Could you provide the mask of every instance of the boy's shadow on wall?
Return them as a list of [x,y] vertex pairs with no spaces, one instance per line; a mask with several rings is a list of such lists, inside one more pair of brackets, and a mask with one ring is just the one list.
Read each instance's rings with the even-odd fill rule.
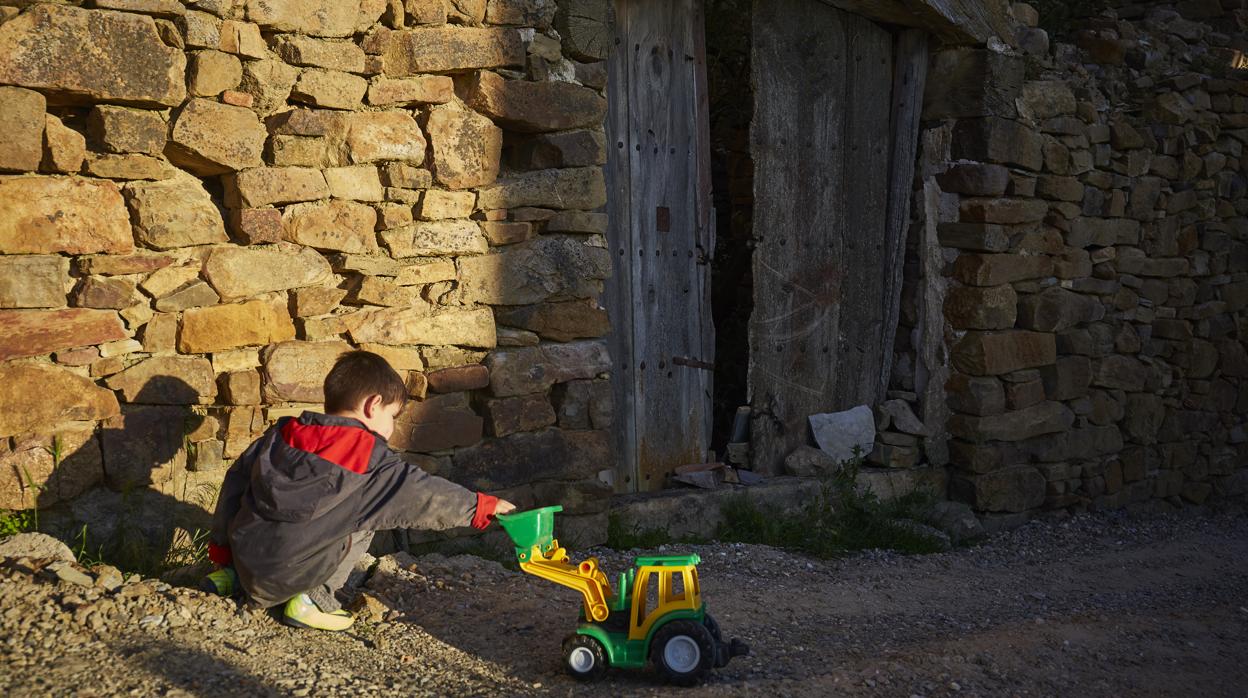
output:
[[98,435],[58,461],[36,500],[40,509],[52,508],[53,532],[76,549],[82,548],[88,558],[97,558],[134,571],[157,572],[193,545],[187,533],[208,530],[222,472],[201,475],[187,472],[187,436],[200,427],[207,418],[191,409],[199,402],[198,392],[180,378],[164,375],[151,377],[129,403],[123,403],[120,415],[104,422]]

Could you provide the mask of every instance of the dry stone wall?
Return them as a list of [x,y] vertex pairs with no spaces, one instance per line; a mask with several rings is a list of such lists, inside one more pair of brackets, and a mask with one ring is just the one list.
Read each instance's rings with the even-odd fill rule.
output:
[[612,467],[606,430],[611,423],[605,312],[596,302],[610,267],[604,241],[605,69],[590,18],[548,0],[101,0],[49,3],[0,1],[0,368],[0,508],[60,511],[62,520],[87,523],[97,541],[133,523],[151,532],[201,522],[227,466],[276,418],[320,407],[322,378],[338,353],[355,346],[378,352],[405,376],[411,397],[391,444],[430,471],[507,496],[523,507],[557,500],[601,538],[609,489],[598,481],[598,471]]
[[[912,235],[908,286],[894,387],[929,416],[946,411],[947,442],[927,440],[923,461],[952,463],[950,492],[1004,526],[1043,510],[1200,503],[1213,496],[1248,492],[1248,350],[1248,71],[1236,70],[1248,48],[1248,11],[1239,0],[1117,4],[1117,8],[1078,21],[1071,37],[1049,38],[1030,5],[1014,5],[1018,28],[1012,43],[942,49],[934,55],[924,116],[921,190],[915,197],[922,219]],[[906,466],[920,460],[913,450],[906,461],[885,463]]]

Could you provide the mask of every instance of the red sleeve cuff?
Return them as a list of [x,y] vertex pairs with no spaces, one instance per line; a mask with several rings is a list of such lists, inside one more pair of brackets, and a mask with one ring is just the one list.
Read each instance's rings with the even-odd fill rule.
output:
[[224,566],[230,564],[232,560],[232,554],[229,546],[224,546],[209,542],[208,547],[208,557],[213,563]]
[[488,527],[493,517],[499,498],[478,492],[476,508],[471,524],[474,528],[482,530]]

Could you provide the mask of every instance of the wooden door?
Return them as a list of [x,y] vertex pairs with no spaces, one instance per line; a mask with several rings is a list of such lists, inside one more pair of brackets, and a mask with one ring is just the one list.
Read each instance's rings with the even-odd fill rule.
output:
[[613,385],[616,405],[617,491],[644,491],[662,488],[667,474],[681,464],[703,462],[709,443],[711,423],[711,384],[714,341],[709,302],[708,261],[713,253],[702,0],[615,0],[613,29],[614,45],[609,62],[608,177],[610,228],[608,238],[615,265],[605,298],[612,320]]
[[887,388],[900,292],[901,269],[926,58],[926,40],[916,29],[896,34],[863,18],[812,0],[758,0],[754,3],[752,65],[756,108],[751,133],[754,164],[754,308],[750,326],[750,390],[752,458],[755,470],[768,475],[780,472],[785,455],[809,439],[808,415],[880,402]]

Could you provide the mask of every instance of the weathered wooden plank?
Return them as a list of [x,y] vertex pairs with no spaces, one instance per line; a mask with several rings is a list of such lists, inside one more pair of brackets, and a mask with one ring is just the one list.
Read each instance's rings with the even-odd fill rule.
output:
[[753,410],[751,436],[755,470],[769,475],[779,471],[786,454],[807,440],[809,414],[874,402],[883,363],[884,275],[881,268],[886,226],[889,169],[892,35],[875,24],[813,0],[755,0],[752,67],[755,90],[755,117],[750,131],[755,164],[754,253],[754,313],[750,323],[749,393]]
[[926,29],[947,44],[982,44],[994,39],[1008,42],[1012,34],[1008,2],[1004,0],[820,0],[841,9],[879,22]]
[[633,56],[630,65],[629,105],[631,138],[632,224],[637,253],[634,270],[634,340],[638,379],[638,489],[659,489],[676,466],[703,460],[706,451],[705,412],[710,406],[702,387],[706,379],[702,370],[672,364],[673,357],[700,359],[702,332],[703,315],[698,275],[705,269],[698,265],[695,191],[697,172],[693,169],[696,125],[693,53],[689,23],[694,0],[669,2],[647,1],[628,4],[633,13],[629,20]]
[[612,148],[609,175],[612,217],[611,245],[618,263],[609,294],[617,372],[613,382],[620,430],[617,441],[621,459],[617,489],[628,491],[659,489],[674,467],[704,460],[710,433],[710,373],[697,366],[713,359],[713,335],[709,335],[709,283],[700,252],[709,245],[709,151],[699,153],[699,139],[707,132],[704,84],[704,49],[699,49],[701,1],[617,0],[615,29],[618,42],[611,60],[609,138]]
[[606,281],[605,304],[612,326],[608,341],[613,364],[611,382],[613,394],[614,418],[613,430],[616,462],[616,491],[634,492],[637,479],[636,432],[636,378],[633,336],[632,268],[634,257],[631,222],[630,134],[628,127],[628,69],[631,52],[621,49],[628,46],[628,12],[615,12],[611,28],[613,48],[608,59],[608,109],[606,123],[608,146],[608,160],[605,172],[608,189],[608,244],[613,254],[614,265],[612,277]]
[[884,242],[883,271],[886,276],[884,318],[882,344],[885,354],[877,385],[876,401],[882,401],[889,386],[892,366],[892,351],[895,342],[900,306],[906,237],[910,226],[911,194],[914,188],[914,173],[918,142],[920,120],[928,61],[927,35],[923,30],[912,29],[899,32],[895,43],[891,117],[892,142],[888,183],[888,204]]
[[[693,3],[693,16],[688,26],[692,34],[690,39],[694,52],[694,90],[696,138],[692,153],[697,174],[694,201],[697,210],[696,221],[697,260],[699,267],[696,277],[699,286],[697,301],[701,309],[701,342],[700,355],[704,363],[713,365],[715,361],[716,330],[712,314],[712,280],[709,265],[715,254],[716,242],[716,216],[713,203],[712,184],[710,122],[710,101],[707,66],[705,0]],[[713,412],[714,376],[713,369],[702,373],[701,389],[705,407],[703,429],[708,447],[713,429],[714,416]]]

